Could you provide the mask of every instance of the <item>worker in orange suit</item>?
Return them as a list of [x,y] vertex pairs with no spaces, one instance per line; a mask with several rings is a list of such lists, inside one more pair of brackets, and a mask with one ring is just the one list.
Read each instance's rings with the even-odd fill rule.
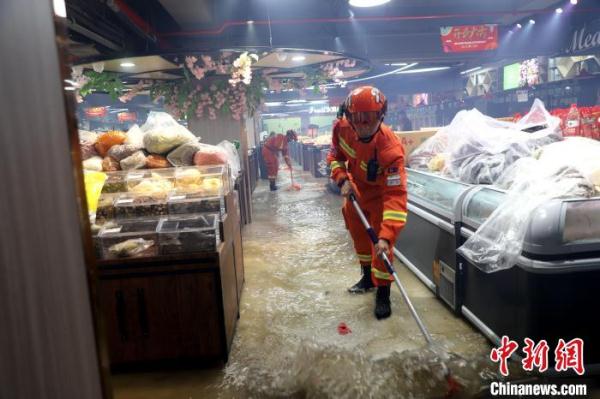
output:
[[[393,278],[387,271],[380,257],[384,252],[393,261],[392,250],[397,237],[407,221],[407,197],[406,174],[404,166],[404,150],[402,144],[389,127],[382,123],[387,109],[387,99],[376,87],[364,86],[352,91],[340,108],[339,120],[334,123],[331,148],[328,157],[332,178],[341,189],[341,194],[346,197],[342,211],[346,226],[350,232],[362,271],[362,279],[348,290],[352,293],[363,293],[377,288],[374,313],[377,319],[383,319],[391,316],[390,288]],[[353,205],[347,198],[352,192],[357,198],[358,202],[379,239],[377,245],[373,245]]]
[[262,154],[264,160],[267,168],[268,178],[270,182],[270,190],[273,191],[277,190],[276,182],[279,166],[279,152],[283,155],[284,160],[290,170],[292,168],[291,161],[288,152],[288,143],[291,141],[297,141],[297,134],[292,130],[288,130],[285,136],[281,134],[278,134],[268,138],[263,145]]

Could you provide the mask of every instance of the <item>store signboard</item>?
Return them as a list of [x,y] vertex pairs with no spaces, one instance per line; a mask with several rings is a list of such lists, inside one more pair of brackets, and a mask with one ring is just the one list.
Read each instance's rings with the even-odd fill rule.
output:
[[127,122],[133,122],[137,121],[137,114],[134,112],[121,112],[117,114],[117,119],[120,123]]
[[528,90],[517,90],[516,92],[517,98],[517,102],[520,103],[527,102],[529,97],[528,92]]
[[473,25],[459,26],[441,27],[441,37],[443,52],[447,53],[473,52],[495,50],[498,46],[498,26],[490,23],[485,25]]
[[107,107],[89,107],[84,110],[85,115],[90,118],[101,118],[106,116],[108,112],[108,111]]
[[586,24],[574,30],[570,38],[566,51],[567,54],[589,54],[600,51],[600,19],[592,22],[593,23]]

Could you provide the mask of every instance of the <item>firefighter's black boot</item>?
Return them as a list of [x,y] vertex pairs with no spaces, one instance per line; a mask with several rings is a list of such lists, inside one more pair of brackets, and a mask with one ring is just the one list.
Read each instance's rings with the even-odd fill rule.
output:
[[361,266],[362,270],[362,276],[359,282],[352,286],[353,287],[348,288],[348,292],[355,294],[361,294],[371,290],[375,287],[372,281],[371,276],[371,266]]
[[279,188],[276,186],[276,182],[275,179],[270,179],[270,189],[271,191],[275,191]]
[[390,285],[386,286],[381,286],[377,287],[376,297],[376,301],[374,313],[377,319],[385,319],[391,315],[390,290]]

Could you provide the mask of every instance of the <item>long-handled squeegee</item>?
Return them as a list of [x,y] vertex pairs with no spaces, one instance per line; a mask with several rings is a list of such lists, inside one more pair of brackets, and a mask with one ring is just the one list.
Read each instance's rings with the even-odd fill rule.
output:
[[[402,296],[419,327],[428,344],[431,345],[433,344],[432,338],[415,309],[393,266],[386,253],[382,253],[382,258],[388,273],[392,275],[396,284],[400,290]],[[377,244],[379,239],[363,213],[358,203],[354,194],[350,194],[349,198],[361,220],[373,244]]]

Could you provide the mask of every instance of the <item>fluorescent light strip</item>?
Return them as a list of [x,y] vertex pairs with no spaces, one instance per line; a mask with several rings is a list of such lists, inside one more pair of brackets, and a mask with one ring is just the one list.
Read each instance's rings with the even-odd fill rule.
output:
[[476,67],[460,72],[461,75],[467,74],[481,69],[483,68],[481,66],[477,66],[479,67]]
[[430,72],[446,70],[450,69],[449,65],[444,67],[439,67],[423,68],[411,70],[412,69],[396,72],[396,74],[412,74]]
[[358,7],[373,7],[382,5],[387,3],[391,1],[392,0],[350,0],[349,3],[351,6]]

